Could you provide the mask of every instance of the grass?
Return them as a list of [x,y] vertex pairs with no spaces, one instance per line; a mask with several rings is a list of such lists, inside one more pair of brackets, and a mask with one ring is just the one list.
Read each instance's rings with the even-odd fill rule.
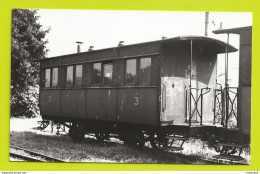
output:
[[167,152],[158,151],[148,148],[146,148],[142,151],[133,148],[126,145],[115,142],[99,142],[92,138],[86,138],[80,143],[76,143],[72,142],[68,136],[44,135],[37,134],[32,132],[18,132],[12,131],[10,134],[10,144],[34,151],[70,162],[92,162],[115,163],[156,163],[175,164],[173,163],[182,164],[199,163],[199,162]]
[[[208,159],[210,159],[215,155],[220,155],[211,147],[209,147],[207,143],[202,141],[199,139],[190,139],[183,145],[184,149],[181,153],[185,154],[186,155],[192,155],[204,157]],[[241,154],[241,156],[245,159],[242,161],[240,161],[241,163],[246,164],[250,164],[250,148],[248,147],[246,148],[244,148]],[[238,155],[238,153],[234,154],[237,155]]]
[[[158,151],[147,147],[142,151],[133,148],[123,144],[119,141],[115,139],[112,139],[113,141],[100,142],[95,140],[95,138],[88,136],[80,143],[74,143],[68,136],[63,134],[59,136],[56,135],[56,129],[54,129],[54,133],[51,133],[51,129],[49,125],[45,130],[41,131],[34,128],[38,126],[37,122],[41,118],[27,119],[16,119],[11,119],[10,144],[41,153],[70,162],[91,162],[114,163],[149,163],[172,164],[205,164],[205,162],[186,157],[168,152]],[[210,148],[206,143],[198,139],[191,139],[183,144],[184,150],[177,153],[181,154],[198,156],[208,158],[212,158],[213,155],[217,155],[214,149]],[[243,149],[242,156],[246,159],[242,162],[245,164],[250,164],[250,148]]]

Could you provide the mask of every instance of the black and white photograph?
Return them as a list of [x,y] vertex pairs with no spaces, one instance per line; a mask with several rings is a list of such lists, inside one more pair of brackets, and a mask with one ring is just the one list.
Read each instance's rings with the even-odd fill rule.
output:
[[252,51],[252,12],[172,11],[139,11],[103,10],[12,9],[11,54],[10,141],[10,162],[21,162],[123,163],[160,164],[195,164],[250,165],[251,133],[251,83]]

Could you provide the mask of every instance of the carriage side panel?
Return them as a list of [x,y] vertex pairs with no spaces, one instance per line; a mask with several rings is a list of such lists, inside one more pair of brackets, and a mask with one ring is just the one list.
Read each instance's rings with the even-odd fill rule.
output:
[[158,91],[157,87],[151,88],[153,87],[149,88],[144,88],[118,89],[118,101],[117,105],[118,109],[118,117],[119,115],[118,121],[120,122],[131,123],[147,125],[159,125],[159,121],[157,111],[157,91]]
[[89,87],[90,85],[91,87],[91,76],[92,70],[91,72],[92,68],[92,64],[90,63],[88,64],[84,64],[83,73],[83,78],[84,76],[83,81],[83,86]]
[[65,86],[65,79],[66,81],[65,76],[65,68],[66,67],[63,66],[59,67],[58,74],[58,80],[59,78],[58,83],[59,88],[64,88]]
[[160,57],[158,56],[152,56],[152,64],[151,62],[152,67],[150,68],[152,68],[151,75],[151,85],[154,86],[161,86],[159,85],[160,83]]
[[131,45],[126,47],[122,46],[123,47],[118,47],[118,56],[120,57],[133,56],[149,54],[155,53],[159,53],[160,51],[160,43],[144,43],[146,44]]
[[40,109],[41,115],[52,116],[56,117],[61,115],[60,107],[61,109],[60,102],[60,90],[50,89],[41,89],[40,96]]
[[77,89],[73,90],[69,90],[65,89],[64,90],[60,90],[61,92],[61,117],[76,118],[84,118],[85,116],[86,109],[85,104],[85,97],[86,93],[85,90]]
[[116,117],[117,117],[116,111],[117,91],[116,89],[106,88],[108,89],[93,88],[91,89],[87,89],[87,106],[86,104],[87,109],[87,113],[85,118],[93,120],[110,121],[116,121]]

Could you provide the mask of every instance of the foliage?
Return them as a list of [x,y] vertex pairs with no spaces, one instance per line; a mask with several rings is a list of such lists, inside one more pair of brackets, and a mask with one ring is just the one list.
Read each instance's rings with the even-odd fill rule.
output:
[[37,83],[39,80],[39,63],[33,60],[40,59],[44,59],[47,52],[45,36],[50,30],[43,30],[42,25],[38,23],[39,16],[37,16],[37,10],[21,9],[13,9],[12,14],[12,38],[11,42],[12,46],[11,51],[11,116],[15,117],[24,115],[28,117],[32,117],[38,114],[38,87]]

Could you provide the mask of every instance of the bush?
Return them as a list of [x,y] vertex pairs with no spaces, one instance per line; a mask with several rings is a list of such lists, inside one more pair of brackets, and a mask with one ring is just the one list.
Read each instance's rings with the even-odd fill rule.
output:
[[11,95],[11,116],[14,117],[25,116],[30,118],[34,117],[39,116],[39,98],[38,87],[31,87],[28,91],[22,92],[18,92]]

